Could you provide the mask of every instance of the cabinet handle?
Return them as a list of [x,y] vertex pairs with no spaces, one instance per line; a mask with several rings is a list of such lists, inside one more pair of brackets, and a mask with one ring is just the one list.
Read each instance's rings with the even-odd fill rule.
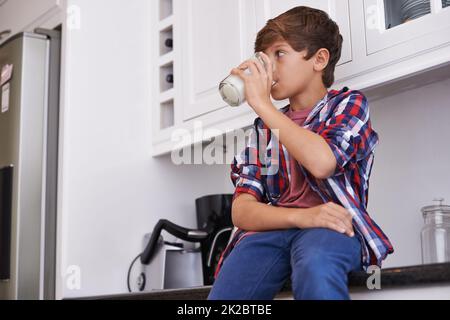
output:
[[8,30],[1,31],[0,34],[0,41],[4,36],[8,36],[11,32],[12,31],[8,29]]

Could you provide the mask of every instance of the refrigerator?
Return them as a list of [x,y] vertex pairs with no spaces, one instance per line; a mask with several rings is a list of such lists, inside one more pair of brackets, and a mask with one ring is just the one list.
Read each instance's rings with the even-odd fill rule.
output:
[[55,298],[56,252],[56,205],[57,195],[59,107],[61,33],[57,30],[37,29],[32,32],[26,32],[15,35],[0,45],[0,69],[1,73],[0,92],[0,281],[0,299],[51,299]]

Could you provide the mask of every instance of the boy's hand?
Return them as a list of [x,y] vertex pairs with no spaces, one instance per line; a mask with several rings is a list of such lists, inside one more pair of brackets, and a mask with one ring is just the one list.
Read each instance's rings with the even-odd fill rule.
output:
[[354,231],[352,223],[352,217],[349,211],[343,207],[333,202],[329,202],[324,204],[310,208],[298,215],[296,225],[300,228],[327,228],[342,233],[346,233],[349,237],[354,237]]
[[[262,63],[256,59],[246,60],[236,68],[231,69],[231,74],[237,75],[244,81],[245,87],[245,95],[247,102],[254,110],[257,114],[262,108],[273,107],[270,97],[273,79],[273,75],[272,64],[268,56],[262,52],[260,52],[263,60],[264,60],[268,70],[266,71]],[[243,71],[248,68],[249,68],[251,74],[247,74]]]

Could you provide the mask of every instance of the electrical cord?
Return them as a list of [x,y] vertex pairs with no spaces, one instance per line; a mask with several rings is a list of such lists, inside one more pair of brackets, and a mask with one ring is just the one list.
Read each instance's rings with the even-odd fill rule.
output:
[[129,267],[127,277],[127,283],[128,291],[131,292],[132,292],[130,286],[130,276],[131,270],[134,264],[139,257],[140,259],[141,254],[140,254],[134,258]]

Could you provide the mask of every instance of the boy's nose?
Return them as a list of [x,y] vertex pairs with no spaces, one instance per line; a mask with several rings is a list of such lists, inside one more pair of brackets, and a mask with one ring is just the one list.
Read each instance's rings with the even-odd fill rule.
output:
[[273,59],[270,59],[271,64],[273,73],[276,71],[276,64]]

